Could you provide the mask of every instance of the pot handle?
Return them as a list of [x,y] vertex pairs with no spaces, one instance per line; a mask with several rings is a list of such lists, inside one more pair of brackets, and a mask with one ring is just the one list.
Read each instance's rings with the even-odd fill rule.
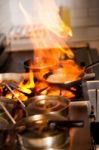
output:
[[91,80],[95,78],[95,73],[89,73],[91,74],[86,74],[80,79],[87,81],[87,80]]
[[66,128],[77,127],[84,127],[84,121],[82,120],[51,120],[48,122],[48,126],[51,128],[65,128],[68,127]]
[[98,65],[99,65],[99,60],[85,67],[85,71],[87,71]]

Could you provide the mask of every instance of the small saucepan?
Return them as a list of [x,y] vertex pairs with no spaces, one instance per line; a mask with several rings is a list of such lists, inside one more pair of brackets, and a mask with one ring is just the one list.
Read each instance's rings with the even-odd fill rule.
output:
[[15,129],[20,145],[23,147],[35,149],[42,149],[53,148],[58,149],[58,148],[62,149],[62,147],[65,143],[66,145],[68,144],[69,134],[69,128],[74,127],[83,127],[84,125],[84,121],[82,120],[66,120],[68,119],[60,115],[56,114],[34,114],[36,115],[31,115],[27,117],[22,119],[15,124],[13,129]]
[[67,99],[62,96],[50,95],[37,95],[39,96],[35,96],[31,98],[25,103],[27,111],[29,115],[42,114],[56,114],[67,117],[68,115],[70,100]]
[[[41,114],[37,115],[31,116],[27,118],[23,121],[22,122],[27,126],[28,130],[24,130],[24,132],[20,132],[17,134],[19,141],[20,145],[26,147],[34,149],[52,149],[54,150],[54,148],[57,149],[63,149],[63,145],[65,145],[65,149],[66,148],[69,141],[69,127],[83,127],[84,123],[83,121],[70,121],[64,120],[64,121],[59,117],[51,115],[42,115]],[[57,121],[55,120],[54,122],[54,119],[57,119]],[[59,125],[56,124],[59,122]],[[64,122],[64,127],[63,125]],[[53,126],[54,123],[54,128]]]
[[78,78],[78,79],[71,81],[66,81],[65,74],[59,74],[61,75],[57,74],[52,73],[54,72],[50,72],[46,73],[43,77],[45,82],[46,81],[49,85],[53,86],[56,86],[60,88],[65,88],[63,89],[68,88],[70,88],[74,86],[76,86],[81,83],[81,82],[85,80],[85,81],[88,80],[92,79],[94,76],[95,75],[91,75],[91,76],[86,74],[89,70],[98,65],[99,65],[99,61],[96,62],[89,65],[84,68],[84,73],[79,77]]
[[[28,114],[29,115],[17,122],[16,127],[20,127],[25,125],[25,128],[29,127],[33,127],[33,130],[35,127],[39,128],[46,127],[46,126],[50,127],[50,123],[52,126],[52,122],[50,121],[55,121],[54,123],[56,124],[57,121],[64,121],[64,126],[67,127],[68,127],[69,124],[71,124],[71,126],[79,127],[82,124],[79,124],[79,121],[75,121],[74,119],[74,122],[70,120],[69,119],[69,113],[70,101],[62,96],[54,96],[42,95],[38,95],[40,96],[35,96],[31,98],[25,103]],[[61,127],[63,126],[61,125],[60,125]],[[82,121],[81,123],[83,123]]]
[[50,130],[62,129],[66,129],[69,128],[67,129],[74,127],[74,128],[78,127],[76,128],[82,127],[80,128],[84,127],[84,121],[82,120],[70,120],[66,118],[59,115],[51,114],[35,114],[37,115],[32,115],[22,119],[17,122],[16,123],[16,124],[12,126],[12,130],[15,130],[17,134],[18,133],[22,133],[26,131],[27,132],[32,132],[36,134],[43,132],[41,131]]

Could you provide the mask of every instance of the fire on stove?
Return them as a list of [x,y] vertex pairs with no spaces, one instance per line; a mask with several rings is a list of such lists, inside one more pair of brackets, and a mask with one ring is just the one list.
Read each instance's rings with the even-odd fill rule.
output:
[[[19,149],[20,146],[22,150],[25,149],[41,150],[46,149],[46,150],[53,149],[51,150],[60,149],[64,150],[68,147],[69,141],[69,127],[84,127],[84,120],[70,120],[69,115],[69,111],[70,101],[76,96],[77,86],[82,80],[86,71],[86,69],[79,66],[74,60],[74,55],[71,49],[66,45],[66,41],[72,34],[70,27],[66,26],[61,19],[58,13],[58,9],[53,0],[49,4],[49,8],[50,16],[47,9],[46,13],[44,13],[45,8],[45,4],[38,4],[43,16],[43,18],[39,12],[38,16],[40,23],[41,32],[35,31],[30,32],[30,39],[33,44],[33,59],[30,59],[24,62],[24,67],[26,70],[26,72],[22,74],[15,74],[11,73],[7,74],[3,74],[0,80],[0,130],[2,131],[2,135],[0,138],[2,139],[1,148],[5,148],[14,149]],[[29,24],[31,24],[31,18],[25,9],[20,1],[19,5]],[[65,87],[60,86],[65,84]],[[42,20],[45,16],[47,18]]]
[[[79,127],[83,127],[83,121],[76,121],[72,122],[68,120],[68,111],[69,105],[71,98],[75,97],[76,88],[71,85],[69,89],[67,88],[62,88],[58,86],[49,84],[49,83],[44,77],[45,74],[50,72],[57,77],[55,82],[63,82],[75,80],[81,76],[84,72],[84,69],[79,67],[74,61],[75,60],[67,59],[65,60],[57,59],[57,61],[52,58],[50,63],[50,59],[46,60],[48,57],[44,57],[44,51],[40,50],[39,53],[35,53],[38,54],[33,56],[37,58],[38,56],[42,58],[39,64],[38,60],[37,63],[29,61],[27,65],[28,72],[21,74],[15,74],[11,73],[3,75],[0,85],[0,98],[1,100],[0,105],[2,109],[1,114],[5,116],[7,123],[6,127],[4,127],[4,131],[8,132],[10,130],[16,134],[12,134],[6,133],[7,134],[3,141],[3,147],[9,147],[14,144],[15,146],[15,140],[17,137],[17,141],[21,147],[38,149],[39,148],[61,148],[65,150],[63,146],[67,147],[69,143],[68,138],[69,140],[69,135],[68,124],[69,122],[69,126]],[[35,140],[37,140],[38,145],[35,145]],[[55,80],[53,75],[51,81]],[[47,138],[50,139],[50,144],[47,140]],[[49,124],[50,121],[54,121],[50,125]],[[58,123],[60,127],[56,126],[58,120]],[[48,50],[49,56],[50,54],[50,50]],[[56,57],[56,50],[54,54]],[[64,124],[60,124],[61,121]],[[61,137],[62,141],[59,140]],[[42,141],[42,143],[38,141]]]
[[[42,68],[43,66],[35,68],[35,70],[34,72],[33,66],[30,65],[30,68],[28,65],[30,72],[28,73],[24,73],[24,75],[23,79],[19,82],[15,81],[17,80],[9,79],[3,80],[1,83],[0,89],[1,89],[0,95],[3,96],[5,96],[5,98],[14,99],[17,97],[21,99],[23,101],[27,100],[31,95],[61,95],[67,98],[71,98],[75,97],[74,92],[75,94],[76,88],[71,86],[69,89],[62,89],[54,85],[50,85],[48,81],[52,82],[53,83],[65,83],[66,85],[66,82],[76,81],[84,72],[85,71],[81,68],[76,64],[75,64],[73,60],[64,60],[64,63],[63,61],[55,67],[51,66],[50,68],[46,67],[47,68]],[[44,78],[44,74],[51,72],[52,74],[46,81]],[[17,74],[16,75],[17,77]]]

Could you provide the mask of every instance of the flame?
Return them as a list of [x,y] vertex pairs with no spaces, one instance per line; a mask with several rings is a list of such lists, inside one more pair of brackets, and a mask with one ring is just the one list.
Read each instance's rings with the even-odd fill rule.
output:
[[72,91],[68,90],[62,90],[61,93],[61,95],[69,99],[71,99],[75,97],[75,95]]
[[74,61],[75,60],[65,60],[67,61],[63,61],[62,60],[61,65],[63,69],[63,71],[66,76],[65,80],[68,81],[73,81],[79,79],[84,73],[84,69],[78,66]]
[[[35,86],[34,79],[33,71],[30,69],[29,73],[29,77],[26,83],[24,85],[24,81],[21,81],[18,86],[19,86],[20,89],[24,92],[28,94],[30,94],[32,92],[31,88],[32,90]],[[30,67],[31,69],[31,66]]]
[[[39,1],[41,0],[36,1],[34,0],[33,3],[34,7],[35,5],[34,11],[35,15],[33,16],[28,13],[24,7],[22,1],[21,3],[21,0],[19,2],[19,6],[22,13],[25,17],[27,21],[27,22],[33,29],[31,33],[31,39],[33,46],[34,50],[41,49],[54,48],[58,48],[64,52],[66,53],[69,58],[73,58],[74,56],[70,49],[68,47],[68,51],[70,54],[67,53],[67,49],[59,48],[61,47],[67,47],[66,44],[66,40],[67,38],[72,36],[72,32],[70,27],[64,24],[64,23],[61,18],[59,14],[59,9],[56,4],[54,0],[47,1],[45,0]],[[33,27],[33,23],[35,22],[35,24]]]
[[[72,91],[66,90],[61,90],[58,88],[49,86],[49,85],[42,80],[44,75],[48,72],[52,72],[56,75],[58,75],[57,79],[55,75],[55,80],[52,78],[53,82],[60,80],[60,82],[64,81],[72,81],[78,79],[84,72],[84,70],[79,67],[74,61],[73,58],[74,58],[74,54],[72,50],[67,46],[66,41],[68,38],[72,36],[72,32],[71,28],[67,25],[65,25],[61,18],[59,14],[59,9],[56,4],[54,0],[47,1],[45,0],[36,0],[32,1],[34,6],[35,6],[34,11],[33,9],[35,15],[33,16],[27,11],[23,5],[22,0],[19,1],[19,6],[22,13],[26,19],[29,26],[32,30],[30,33],[30,38],[32,42],[34,51],[34,53],[33,57],[34,57],[33,61],[30,65],[30,68],[32,68],[32,70],[30,70],[28,82],[25,85],[23,81],[19,84],[19,86],[24,92],[31,93],[31,88],[35,88],[36,90],[36,94],[47,95],[62,95],[66,97],[67,98],[71,98],[75,97],[75,95]],[[69,58],[68,60],[60,61],[64,56],[65,55]],[[41,80],[34,84],[34,76],[38,79]],[[72,90],[77,90],[73,88]],[[35,25],[32,24],[35,23]]]
[[74,54],[70,48],[68,46],[64,48],[59,45],[56,46],[60,49],[58,50],[60,50],[70,58],[72,58],[70,59],[74,58]]
[[20,99],[22,101],[26,101],[28,98],[26,95],[14,89],[13,91],[15,94],[15,96],[12,96],[14,95],[10,92],[7,93],[5,97],[9,99],[13,99],[17,101],[16,97]]
[[[30,69],[29,73],[28,78],[26,77],[25,79],[25,75],[24,78],[24,79],[18,83],[18,88],[21,90],[19,91],[16,89],[13,90],[13,93],[9,92],[7,93],[5,97],[10,99],[14,99],[17,100],[17,98],[23,101],[26,101],[28,99],[28,95],[27,97],[26,94],[30,94],[34,91],[31,89],[34,89],[35,85],[34,80],[34,76],[32,70]],[[25,81],[26,79],[27,78],[27,81]],[[13,94],[14,92],[14,96]]]

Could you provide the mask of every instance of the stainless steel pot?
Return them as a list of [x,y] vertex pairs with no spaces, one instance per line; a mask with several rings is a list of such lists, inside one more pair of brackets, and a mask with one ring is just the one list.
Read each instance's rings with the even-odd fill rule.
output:
[[83,127],[84,123],[83,121],[68,120],[64,118],[66,117],[61,117],[60,115],[50,114],[34,114],[36,115],[29,116],[25,118],[24,118],[15,124],[14,128],[17,134],[19,142],[21,147],[24,147],[24,149],[28,150],[55,150],[59,149],[66,150],[67,146],[68,148],[69,140],[69,128],[72,127]]
[[28,112],[29,115],[42,114],[51,114],[60,115],[66,117],[68,116],[68,110],[70,101],[62,96],[58,96],[40,95],[39,96],[35,96],[29,99],[26,103],[27,107],[26,108]]
[[24,147],[28,149],[37,150],[35,149],[40,150],[46,150],[44,149],[48,150],[61,149],[63,150],[63,146],[66,145],[64,146],[68,145],[69,141],[69,130],[67,129],[63,130],[63,129],[54,130],[54,131],[49,129],[49,130],[44,131],[40,133],[27,132],[22,134],[18,134],[19,141],[22,147]]

